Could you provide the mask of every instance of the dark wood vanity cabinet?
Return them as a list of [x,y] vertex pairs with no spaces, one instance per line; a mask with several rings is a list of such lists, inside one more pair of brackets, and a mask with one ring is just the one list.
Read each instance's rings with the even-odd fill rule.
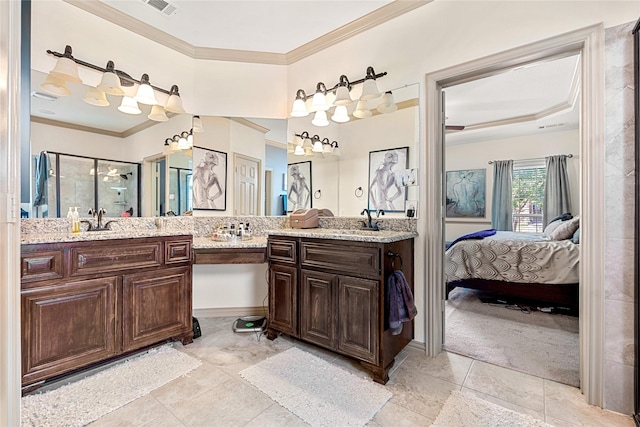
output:
[[[393,336],[388,328],[388,320],[385,316],[386,281],[392,271],[390,252],[402,258],[404,273],[413,290],[413,238],[391,243],[377,243],[278,236],[269,238],[267,251],[269,258],[269,325],[266,336],[272,340],[281,332],[356,359],[373,372],[374,380],[384,384],[388,379],[388,371],[393,366],[395,355],[413,339],[413,322],[405,323],[401,334]],[[396,268],[401,264],[396,262]]]
[[180,340],[185,344],[192,341],[192,319],[191,236],[162,237],[23,245],[21,257],[22,371],[22,384],[26,386],[170,339]]

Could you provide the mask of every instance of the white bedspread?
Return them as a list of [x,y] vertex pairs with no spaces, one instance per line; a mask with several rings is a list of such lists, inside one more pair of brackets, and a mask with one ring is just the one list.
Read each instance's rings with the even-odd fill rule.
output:
[[464,240],[458,242],[447,250],[445,256],[445,279],[447,283],[459,280],[470,279],[486,279],[522,283],[568,284],[579,282],[579,245],[575,244],[570,240],[555,241],[545,240],[541,234],[535,234],[508,232],[498,232],[494,235],[480,240]]

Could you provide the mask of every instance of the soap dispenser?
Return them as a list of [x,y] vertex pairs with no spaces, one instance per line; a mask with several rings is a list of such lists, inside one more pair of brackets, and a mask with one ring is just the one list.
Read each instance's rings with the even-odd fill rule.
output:
[[79,208],[75,207],[73,213],[73,232],[75,233],[80,232],[80,221],[79,214],[77,209]]
[[74,232],[74,226],[75,222],[73,213],[72,208],[73,207],[69,207],[68,214],[67,213],[68,227],[68,231],[70,232]]

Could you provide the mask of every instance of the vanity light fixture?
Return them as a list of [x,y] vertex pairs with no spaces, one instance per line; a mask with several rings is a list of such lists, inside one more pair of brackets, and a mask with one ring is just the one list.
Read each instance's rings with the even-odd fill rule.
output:
[[330,154],[339,155],[339,151],[335,151],[338,146],[336,141],[331,142],[327,137],[321,139],[317,134],[310,137],[308,132],[305,131],[299,134],[294,134],[294,140],[290,145],[294,146],[293,153],[295,155],[303,155],[312,156],[320,154]]
[[[103,73],[100,84],[90,90],[83,100],[93,105],[109,105],[105,94],[124,97],[118,109],[122,112],[129,114],[141,114],[138,103],[154,106],[158,104],[155,92],[160,92],[169,96],[163,110],[175,113],[185,113],[177,84],[173,85],[170,91],[150,84],[148,74],[144,73],[139,81],[134,79],[128,74],[115,68],[113,61],[108,61],[105,68],[75,58],[72,54],[72,48],[67,44],[64,53],[47,50],[47,54],[58,58],[56,64],[40,87],[47,92],[60,96],[69,96],[70,92],[66,85],[69,82],[82,83],[78,71],[78,65]],[[166,115],[156,109],[147,116],[152,120],[165,121]],[[135,85],[139,85],[134,98],[126,97],[122,86],[131,87]],[[102,95],[95,92],[100,91]]]
[[395,103],[393,95],[391,91],[388,91],[383,95],[381,103],[377,107],[377,111],[381,113],[390,113],[396,111],[398,108]]
[[147,117],[151,120],[160,122],[164,122],[169,120],[163,107],[159,105],[153,105],[150,113]]
[[293,154],[296,155],[301,156],[305,155],[305,150],[300,146],[296,145]]
[[[372,66],[368,66],[364,78],[350,82],[346,75],[341,75],[337,84],[328,89],[323,82],[317,83],[316,90],[313,95],[307,96],[304,90],[299,89],[296,94],[291,113],[291,117],[305,117],[311,112],[315,113],[312,123],[316,126],[328,126],[327,111],[335,106],[335,110],[331,116],[331,120],[338,123],[344,123],[350,120],[349,114],[346,107],[354,102],[351,92],[352,87],[359,84],[363,85],[358,105],[353,115],[359,118],[370,117],[372,114],[365,101],[378,98],[382,96],[377,87],[377,80],[388,73],[376,73]],[[388,112],[394,108],[390,103],[386,103],[379,108]],[[312,102],[308,109],[305,102],[312,97]],[[394,102],[392,96],[390,102]]]
[[108,101],[104,92],[94,87],[89,87],[87,92],[83,99],[83,101],[89,104],[97,106],[109,106],[110,104]]
[[164,149],[166,153],[168,151],[173,152],[184,150],[189,150],[193,148],[193,143],[194,139],[193,135],[194,129],[189,129],[181,132],[175,135],[171,138],[165,138]]
[[323,146],[322,142],[318,136],[316,135],[315,134],[312,138],[313,142],[313,146],[312,151],[315,153],[323,153]]
[[192,118],[192,131],[195,132],[204,132],[204,127],[201,119],[199,115],[194,115]]

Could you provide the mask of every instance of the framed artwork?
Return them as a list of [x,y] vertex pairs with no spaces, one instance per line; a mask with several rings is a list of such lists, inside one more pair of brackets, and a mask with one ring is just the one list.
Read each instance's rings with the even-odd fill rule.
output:
[[373,210],[377,210],[381,209],[388,212],[404,212],[406,195],[406,188],[403,184],[402,176],[404,172],[408,167],[408,155],[409,147],[396,148],[369,152],[369,178],[368,201],[368,209]]
[[311,170],[312,162],[309,161],[288,164],[287,168],[288,186],[287,195],[288,199],[287,208],[287,212],[292,212],[298,209],[308,209],[312,207],[312,191]]
[[194,146],[192,155],[194,168],[192,174],[192,205],[194,210],[215,210],[226,211],[227,175],[227,153],[209,149]]
[[469,170],[446,171],[446,217],[451,218],[481,218],[485,217],[486,207],[486,169],[473,169]]

